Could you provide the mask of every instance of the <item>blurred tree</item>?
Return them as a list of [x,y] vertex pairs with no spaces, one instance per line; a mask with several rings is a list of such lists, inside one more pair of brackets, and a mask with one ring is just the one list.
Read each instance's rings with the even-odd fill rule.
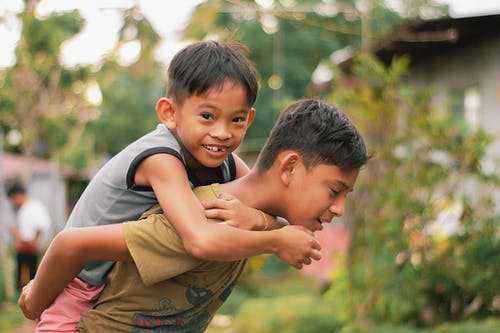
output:
[[[98,155],[114,155],[134,140],[152,130],[156,123],[155,105],[158,98],[165,94],[164,70],[162,66],[155,58],[154,52],[161,39],[141,12],[137,6],[123,11],[124,24],[119,33],[119,41],[114,50],[109,56],[105,58],[99,70],[95,74],[95,78],[99,85],[102,93],[102,103],[100,107],[100,117],[89,125],[85,134],[94,142]],[[126,62],[120,58],[121,52],[131,46],[137,48],[137,57]]]
[[[119,33],[119,41],[113,51],[99,64],[69,68],[61,62],[60,51],[64,43],[81,31],[84,21],[77,11],[53,14],[44,18],[36,17],[37,0],[25,0],[25,10],[18,15],[22,23],[22,35],[16,51],[17,61],[15,65],[0,72],[3,82],[3,88],[0,92],[0,125],[8,130],[15,129],[20,131],[22,140],[18,150],[25,155],[55,158],[65,165],[84,172],[99,160],[101,155],[112,155],[129,143],[153,128],[155,121],[154,105],[164,88],[162,67],[154,58],[154,52],[160,38],[137,7],[120,9],[124,23]],[[135,52],[137,57],[128,60],[124,55],[129,55]],[[7,150],[15,148],[7,146]]]
[[[268,134],[280,110],[291,100],[319,94],[317,90],[311,89],[311,76],[320,63],[328,59],[332,52],[348,47],[357,48],[364,44],[368,45],[371,40],[401,18],[399,14],[386,6],[383,0],[360,1],[348,0],[326,1],[319,0],[289,1],[219,0],[207,0],[198,6],[185,30],[185,37],[198,40],[214,37],[224,40],[237,40],[249,47],[251,60],[255,63],[261,77],[261,89],[255,106],[258,114],[246,137],[247,145],[256,141],[256,150]],[[422,4],[423,0],[402,2],[402,6],[409,6],[414,3]]]
[[[40,156],[47,157],[63,145],[67,138],[72,133],[67,129],[67,124],[85,123],[92,117],[92,113],[88,106],[84,96],[85,81],[88,76],[88,71],[83,68],[70,69],[63,67],[58,57],[60,48],[63,42],[72,37],[80,31],[84,22],[76,12],[71,12],[59,15],[52,15],[44,20],[36,17],[35,10],[39,1],[33,0],[25,0],[25,11],[18,15],[23,25],[21,39],[16,49],[17,63],[12,67],[1,72],[4,81],[3,88],[0,92],[0,107],[3,111],[0,115],[0,125],[8,129],[18,129],[21,135],[20,150],[28,156]],[[55,132],[53,128],[60,128],[64,130]]]
[[337,272],[327,297],[336,305],[337,314],[343,313],[345,321],[356,320],[362,324],[371,321],[384,321],[427,325],[464,318],[471,315],[482,316],[498,313],[494,303],[500,289],[500,280],[493,277],[500,275],[500,243],[495,226],[500,220],[493,212],[492,189],[500,183],[499,175],[485,173],[481,166],[486,147],[492,140],[480,129],[475,130],[462,121],[458,121],[449,113],[437,112],[431,105],[432,91],[414,91],[403,84],[402,79],[407,72],[407,62],[405,58],[394,59],[389,69],[369,55],[364,54],[356,58],[353,69],[356,79],[354,85],[345,85],[340,73],[330,100],[353,117],[376,155],[361,175],[350,203],[363,209],[347,210],[352,238],[344,269]]

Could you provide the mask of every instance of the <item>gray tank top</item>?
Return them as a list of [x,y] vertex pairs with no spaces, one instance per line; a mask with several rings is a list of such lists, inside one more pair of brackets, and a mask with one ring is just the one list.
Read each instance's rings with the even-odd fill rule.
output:
[[[145,135],[129,145],[107,162],[92,179],[75,206],[70,216],[66,227],[82,227],[111,224],[137,220],[143,212],[159,202],[151,187],[137,186],[134,182],[135,173],[140,163],[149,156],[163,153],[175,156],[185,165],[184,158],[179,144],[173,135],[163,124],[159,124],[155,130]],[[96,285],[102,284],[106,275],[115,263],[100,261],[89,264],[79,273],[78,277],[89,284]],[[220,167],[220,179],[214,179],[214,182],[223,183],[234,179],[236,173],[234,160],[231,154]],[[191,187],[198,186],[195,179],[189,178]]]

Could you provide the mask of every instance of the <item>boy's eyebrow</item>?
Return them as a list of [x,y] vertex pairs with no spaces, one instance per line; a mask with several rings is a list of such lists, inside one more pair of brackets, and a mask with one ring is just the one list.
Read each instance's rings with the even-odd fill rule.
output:
[[[218,107],[210,103],[203,103],[199,105],[198,106],[199,109],[204,108],[208,108],[217,110],[221,110]],[[233,111],[233,113],[241,113],[248,114],[250,111],[251,107],[247,108],[249,109],[241,109]]]
[[343,190],[349,189],[349,191],[353,191],[353,187],[348,186],[347,184],[340,180],[336,180],[335,182],[341,185],[343,187],[342,191]]

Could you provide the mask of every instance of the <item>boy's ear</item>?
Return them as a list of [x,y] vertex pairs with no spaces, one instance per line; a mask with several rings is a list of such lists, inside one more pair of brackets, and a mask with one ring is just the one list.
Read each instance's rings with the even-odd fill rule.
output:
[[247,124],[247,129],[251,125],[253,121],[255,116],[256,110],[252,107],[250,110],[249,115],[248,113]]
[[161,97],[157,102],[156,106],[156,110],[157,116],[160,122],[164,124],[168,128],[173,130],[176,126],[176,112],[175,103],[170,99],[165,97]]
[[289,185],[300,162],[300,158],[297,152],[291,151],[284,151],[279,158],[279,168],[280,176],[281,180],[285,186]]

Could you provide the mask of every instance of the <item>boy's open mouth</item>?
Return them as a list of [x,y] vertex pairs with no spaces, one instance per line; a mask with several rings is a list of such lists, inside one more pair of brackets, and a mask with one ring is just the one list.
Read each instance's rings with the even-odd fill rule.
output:
[[202,144],[202,148],[203,147],[208,150],[214,152],[224,152],[228,149],[226,147],[222,147],[218,146],[208,145]]
[[318,223],[318,230],[322,230],[323,229],[323,225],[324,221],[319,218],[316,219],[316,220]]

